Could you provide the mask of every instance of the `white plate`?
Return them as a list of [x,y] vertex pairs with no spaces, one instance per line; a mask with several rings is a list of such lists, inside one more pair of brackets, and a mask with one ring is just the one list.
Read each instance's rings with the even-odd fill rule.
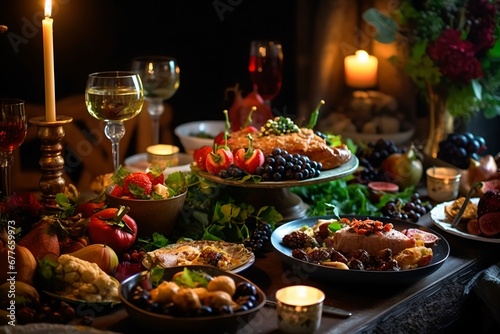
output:
[[[125,158],[124,163],[127,168],[133,172],[140,171],[145,171],[149,168],[150,164],[147,160],[147,153],[141,153]],[[193,160],[192,156],[184,153],[179,153],[177,154],[179,161],[177,165],[166,168],[164,173],[167,174],[177,171],[190,172],[190,164]]]
[[[451,226],[451,223],[447,221],[444,209],[446,206],[451,204],[455,201],[450,201],[448,202],[444,202],[437,205],[431,210],[431,218],[434,224],[441,229],[451,234],[459,236],[464,238],[469,239],[490,243],[500,243],[500,238],[488,238],[471,234],[460,230],[455,227]],[[471,198],[471,203],[477,204],[480,198]]]
[[344,138],[349,138],[355,141],[363,142],[364,143],[375,142],[380,139],[384,139],[392,142],[396,144],[403,144],[408,142],[413,136],[416,130],[412,127],[410,129],[403,132],[394,133],[388,134],[371,134],[355,132],[344,132],[337,134]]

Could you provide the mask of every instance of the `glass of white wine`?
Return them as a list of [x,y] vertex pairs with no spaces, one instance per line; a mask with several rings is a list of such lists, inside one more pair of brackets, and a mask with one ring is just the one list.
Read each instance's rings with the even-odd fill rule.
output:
[[164,110],[163,102],[173,96],[179,87],[180,83],[180,70],[177,62],[175,58],[166,56],[143,56],[134,58],[132,64],[132,70],[139,74],[143,83],[145,99],[149,102],[148,111],[152,121],[152,144],[158,144],[160,140],[159,118],[163,114]]
[[125,133],[124,121],[131,119],[141,112],[144,100],[144,94],[141,79],[137,73],[129,71],[111,71],[109,72],[98,72],[90,74],[87,81],[85,95],[86,106],[88,111],[93,117],[106,122],[104,132],[106,136],[112,142],[112,151],[114,168],[115,172],[120,165],[119,148],[119,142]]

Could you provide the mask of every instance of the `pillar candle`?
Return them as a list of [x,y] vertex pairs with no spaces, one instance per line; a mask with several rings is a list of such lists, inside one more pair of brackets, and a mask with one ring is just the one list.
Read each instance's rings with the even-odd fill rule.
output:
[[54,62],[53,39],[53,19],[51,18],[52,4],[51,0],[45,0],[45,17],[42,21],[43,31],[43,42],[44,64],[45,101],[46,115],[46,122],[52,122],[56,121],[55,85],[54,72]]
[[359,50],[354,55],[348,56],[344,60],[346,84],[350,87],[357,88],[369,88],[377,85],[377,77],[378,61],[376,57],[368,55],[367,51]]

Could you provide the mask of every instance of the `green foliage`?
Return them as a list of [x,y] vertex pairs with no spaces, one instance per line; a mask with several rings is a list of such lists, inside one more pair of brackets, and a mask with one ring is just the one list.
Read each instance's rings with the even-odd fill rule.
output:
[[235,198],[245,197],[246,188],[234,187],[230,188],[204,179],[193,173],[188,173],[187,179],[188,183],[188,192],[182,215],[173,233],[173,238],[187,238],[197,240],[222,240],[230,242],[241,242],[248,237],[256,225],[260,222],[269,223],[272,228],[284,218],[273,206],[264,206],[257,208],[248,203],[235,201]]
[[291,188],[292,192],[298,195],[305,203],[309,205],[308,216],[343,215],[347,215],[352,214],[364,216],[381,216],[380,210],[386,203],[392,199],[400,198],[405,201],[409,201],[414,191],[414,187],[408,187],[402,192],[391,194],[384,194],[380,199],[378,203],[372,203],[370,200],[370,193],[367,186],[359,183],[349,183],[353,176],[348,176],[343,178],[324,183],[307,186],[297,187]]

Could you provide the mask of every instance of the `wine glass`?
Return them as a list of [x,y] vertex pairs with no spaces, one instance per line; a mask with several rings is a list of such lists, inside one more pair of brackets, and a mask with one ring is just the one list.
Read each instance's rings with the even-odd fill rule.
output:
[[116,171],[120,165],[119,148],[119,142],[125,133],[125,128],[123,122],[132,118],[139,114],[142,109],[144,99],[142,83],[140,77],[137,73],[129,71],[114,71],[112,72],[98,72],[90,74],[87,81],[85,95],[85,99],[87,110],[93,117],[106,122],[104,132],[106,136],[112,142],[112,151],[114,170]]
[[0,163],[2,171],[2,197],[9,197],[11,194],[11,178],[10,169],[14,160],[13,155],[13,150],[18,148],[23,142],[27,133],[27,126],[24,101],[19,99],[2,98],[0,101],[0,108],[1,112],[0,119]]
[[280,90],[282,85],[283,57],[282,46],[279,42],[271,41],[256,40],[251,42],[250,47],[250,54],[248,70],[249,70],[254,89],[264,100],[270,106],[270,101],[276,97]]
[[175,58],[164,56],[146,56],[133,59],[132,66],[133,71],[139,74],[142,80],[144,91],[144,97],[149,102],[148,111],[152,121],[152,144],[159,144],[159,119],[164,111],[163,101],[172,97],[177,90],[180,84],[180,70]]

